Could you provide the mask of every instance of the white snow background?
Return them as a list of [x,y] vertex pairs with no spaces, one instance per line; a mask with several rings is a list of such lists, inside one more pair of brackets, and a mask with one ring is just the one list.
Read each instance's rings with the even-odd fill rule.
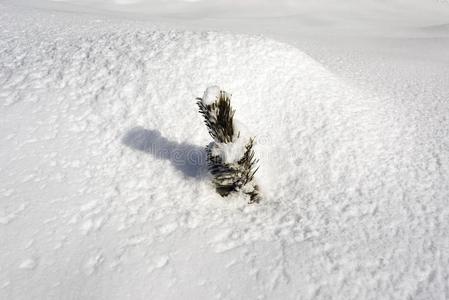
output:
[[[305,1],[210,1],[0,0],[0,299],[449,299],[449,4],[444,1],[397,0]],[[211,141],[194,101],[209,85],[218,85],[231,94],[237,117],[256,138],[260,167],[256,176],[264,195],[262,203],[250,205],[241,197],[222,198],[216,194],[205,169],[204,146]]]

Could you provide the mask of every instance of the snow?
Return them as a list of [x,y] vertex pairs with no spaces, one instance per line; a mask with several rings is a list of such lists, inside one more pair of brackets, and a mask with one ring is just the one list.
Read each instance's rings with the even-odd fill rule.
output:
[[[0,299],[207,299],[211,298],[320,299],[448,299],[449,257],[449,107],[448,6],[434,1],[349,1],[343,4],[328,0],[296,2],[168,1],[0,1],[0,237]],[[256,138],[260,169],[255,177],[264,194],[261,204],[249,205],[239,197],[220,198],[207,176],[204,146],[211,141],[194,101],[212,82],[233,95],[232,104],[238,117]]]
[[33,269],[37,266],[37,262],[32,258],[28,258],[21,263],[19,267],[21,269]]
[[230,164],[238,162],[243,156],[245,151],[245,146],[250,140],[245,140],[241,138],[237,138],[233,143],[215,143],[212,147],[212,155],[220,157],[224,163]]
[[221,90],[219,86],[211,86],[207,88],[204,93],[201,101],[206,105],[210,105],[216,101],[216,99],[218,99]]

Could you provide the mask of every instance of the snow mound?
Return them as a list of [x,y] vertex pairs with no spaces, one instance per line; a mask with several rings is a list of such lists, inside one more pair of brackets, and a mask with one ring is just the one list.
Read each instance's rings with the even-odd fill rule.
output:
[[201,101],[206,105],[209,105],[213,103],[219,97],[220,93],[220,87],[216,86],[211,86],[207,88],[204,93]]
[[[371,98],[351,88],[307,55],[294,47],[261,37],[209,32],[152,31],[144,24],[65,16],[59,17],[37,13],[17,15],[1,11],[0,52],[1,178],[3,232],[2,237],[2,281],[15,283],[6,287],[9,298],[56,296],[105,299],[149,295],[155,298],[212,297],[227,289],[228,297],[278,294],[292,297],[287,286],[292,280],[303,295],[312,297],[318,291],[324,295],[369,296],[371,286],[387,287],[381,274],[371,272],[380,261],[371,261],[373,253],[360,246],[368,243],[366,233],[378,230],[376,215],[381,210],[386,220],[391,198],[403,196],[391,166],[397,158],[397,134],[391,113]],[[210,139],[195,105],[195,99],[209,84],[217,84],[233,94],[232,103],[238,119],[243,120],[257,138],[260,167],[257,177],[265,197],[261,204],[249,206],[241,199],[222,199],[206,178],[204,148]],[[389,261],[395,254],[382,247],[384,240],[376,238],[373,242]],[[287,267],[285,251],[296,257],[302,268]],[[378,276],[364,285],[344,283]],[[37,273],[26,281],[21,280],[24,271]],[[245,285],[234,273],[250,275]],[[401,232],[386,232],[391,243]]]

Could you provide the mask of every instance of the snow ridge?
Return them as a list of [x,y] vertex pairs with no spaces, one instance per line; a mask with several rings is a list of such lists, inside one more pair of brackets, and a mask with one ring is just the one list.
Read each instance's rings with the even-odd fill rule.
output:
[[[89,298],[95,299],[152,298],[324,298],[359,299],[425,297],[427,291],[438,297],[445,293],[448,270],[447,235],[448,229],[447,182],[447,159],[437,151],[431,158],[412,151],[418,142],[402,135],[409,124],[385,102],[351,87],[297,48],[262,37],[210,32],[169,31],[149,29],[147,24],[68,14],[57,14],[28,10],[20,11],[3,6],[0,12],[0,111],[1,118],[0,179],[0,227],[2,239],[0,246],[0,299]],[[258,206],[249,206],[237,197],[223,201],[206,178],[204,146],[210,139],[198,114],[193,99],[211,82],[233,92],[233,104],[241,117],[258,138],[257,151],[260,157],[259,181],[265,200]]]

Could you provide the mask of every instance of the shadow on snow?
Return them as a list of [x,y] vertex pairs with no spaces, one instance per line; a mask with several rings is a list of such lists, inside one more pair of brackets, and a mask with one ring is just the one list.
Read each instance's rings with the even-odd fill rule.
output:
[[160,131],[156,130],[150,130],[139,127],[135,127],[128,131],[122,139],[123,144],[135,150],[151,154],[158,159],[165,160],[169,160],[176,169],[182,172],[185,176],[199,179],[205,176],[207,172],[206,161],[206,153],[204,147],[201,147],[186,143],[179,143],[169,140],[161,135]]

